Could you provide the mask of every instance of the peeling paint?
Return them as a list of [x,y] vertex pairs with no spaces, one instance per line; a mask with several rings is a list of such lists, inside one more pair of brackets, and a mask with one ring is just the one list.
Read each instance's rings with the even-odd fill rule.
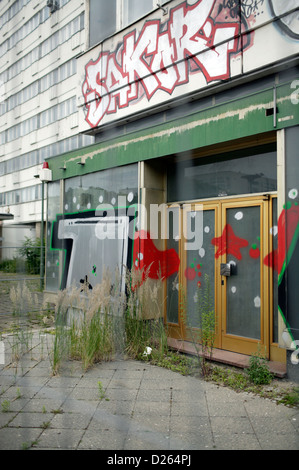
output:
[[282,118],[279,118],[278,121],[281,122],[282,122],[294,119],[294,115],[289,115],[291,116],[286,116]]
[[[265,111],[274,107],[274,96],[272,87],[251,95],[244,96],[228,102],[222,102],[215,106],[200,110],[195,114],[179,118],[171,123],[165,123],[154,127],[137,131],[126,136],[121,136],[106,142],[99,143],[90,148],[55,157],[51,159],[51,166],[53,170],[53,180],[62,179],[84,173],[130,163],[154,157],[160,157],[175,152],[179,152],[227,141],[233,138],[239,138],[258,133],[268,132],[274,129],[272,116],[266,116]],[[278,115],[276,131],[280,128],[291,126],[299,123],[299,108],[293,106],[290,98],[291,82],[276,86]],[[80,162],[87,165],[80,168],[75,164]],[[59,169],[62,165],[67,169],[63,174]]]
[[[225,119],[238,117],[239,120],[244,120],[248,114],[257,111],[265,110],[274,106],[274,101],[252,105],[248,107],[240,109],[228,111],[206,118],[197,120],[184,125],[180,125],[154,133],[127,140],[123,142],[114,143],[110,145],[97,150],[86,155],[75,157],[67,161],[69,162],[81,160],[84,164],[88,158],[92,159],[96,156],[109,151],[123,148],[126,149],[128,145],[136,144],[154,139],[170,138],[174,134],[182,134],[191,130],[193,130],[199,127],[208,125],[213,122],[218,122]],[[277,100],[278,104],[290,99],[288,95]],[[288,116],[284,118],[280,118],[280,121],[293,118],[293,116]]]

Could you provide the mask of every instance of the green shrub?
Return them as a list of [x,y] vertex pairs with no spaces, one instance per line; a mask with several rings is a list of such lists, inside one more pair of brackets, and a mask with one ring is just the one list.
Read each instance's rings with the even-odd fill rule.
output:
[[18,250],[19,255],[25,259],[26,265],[26,270],[28,274],[40,274],[40,254],[41,242],[40,238],[33,240],[28,237],[25,237],[25,240],[22,245]]
[[263,385],[268,384],[272,381],[273,377],[268,367],[266,358],[259,353],[252,355],[249,361],[249,368],[247,369],[247,373],[250,381],[256,385]]

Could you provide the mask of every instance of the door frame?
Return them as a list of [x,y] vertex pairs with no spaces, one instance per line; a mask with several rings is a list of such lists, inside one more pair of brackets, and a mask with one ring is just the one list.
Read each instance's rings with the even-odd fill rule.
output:
[[[269,216],[268,213],[269,209],[268,205],[269,197],[254,197],[249,199],[237,198],[233,200],[221,202],[221,225],[222,229],[225,227],[227,219],[226,214],[227,209],[238,209],[250,207],[260,207],[260,258],[259,262],[260,268],[260,296],[261,300],[260,313],[260,339],[254,339],[231,334],[227,333],[226,329],[227,311],[227,278],[221,275],[221,310],[220,314],[222,318],[221,343],[221,348],[227,350],[234,352],[238,352],[249,355],[258,352],[258,345],[261,345],[261,353],[269,358],[269,351],[270,331],[269,327],[270,321],[269,317],[270,311],[269,305],[270,297],[268,269],[263,262],[264,258],[269,251],[269,233],[270,227],[268,227]],[[221,255],[221,263],[226,263],[226,254]]]
[[[224,255],[215,260],[215,283],[214,287],[215,297],[216,331],[215,348],[222,349],[249,355],[257,351],[258,345],[262,345],[261,352],[271,359],[281,361],[285,360],[285,351],[281,353],[277,344],[272,341],[273,335],[273,317],[272,313],[274,308],[272,282],[273,270],[264,264],[263,260],[265,255],[272,249],[272,242],[269,229],[272,225],[272,213],[273,199],[277,198],[277,191],[265,194],[245,195],[240,196],[215,198],[187,202],[183,204],[190,204],[192,210],[215,210],[215,237],[221,236],[225,218],[223,212],[232,207],[241,207],[260,206],[260,231],[261,245],[260,268],[261,275],[260,284],[262,301],[261,306],[261,338],[257,340],[228,335],[224,329],[226,325],[226,281],[220,274],[220,265],[224,259]],[[178,324],[167,322],[167,313],[165,308],[165,321],[169,333],[172,338],[188,341],[192,339],[181,316],[180,307],[183,303],[184,292],[180,289],[179,291]],[[179,256],[181,260],[179,270],[179,282],[186,290],[187,282],[184,273],[186,266],[186,252],[181,248],[184,241],[183,235],[179,245]],[[180,216],[181,232],[183,234],[183,217]]]

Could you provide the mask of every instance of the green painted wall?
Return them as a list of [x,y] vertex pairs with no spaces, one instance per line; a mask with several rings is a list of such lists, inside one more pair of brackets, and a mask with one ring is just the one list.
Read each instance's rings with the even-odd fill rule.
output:
[[[277,86],[276,90],[278,113],[275,125],[273,114],[267,115],[266,110],[273,108],[274,98],[274,88],[269,88],[241,98],[228,101],[200,111],[191,115],[140,131],[132,133],[87,147],[83,149],[58,156],[50,159],[48,164],[53,172],[53,180],[58,180],[135,162],[177,153],[267,132],[299,124],[299,105],[292,104],[291,95],[294,90],[291,87],[291,82],[281,85]],[[77,163],[81,161],[85,162],[83,166]],[[60,168],[65,166],[65,170]]]

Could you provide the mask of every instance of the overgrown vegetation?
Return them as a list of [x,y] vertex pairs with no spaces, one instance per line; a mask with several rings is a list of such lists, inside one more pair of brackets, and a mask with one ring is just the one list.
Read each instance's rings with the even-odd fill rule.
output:
[[26,273],[31,274],[40,274],[41,246],[41,238],[32,239],[28,237],[25,237],[25,240],[22,245],[18,250],[18,252],[21,258],[25,259]]
[[16,255],[9,259],[5,259],[0,262],[0,271],[3,271],[7,273],[12,273],[21,272],[27,274],[40,274],[41,239],[39,238],[34,239],[26,237],[21,247],[16,250]]
[[270,373],[266,358],[262,355],[259,348],[258,352],[252,355],[249,361],[249,366],[247,370],[248,376],[250,381],[256,385],[263,385],[271,383],[273,379],[273,374]]
[[187,329],[195,350],[200,369],[203,377],[207,377],[211,372],[211,365],[216,333],[216,324],[214,304],[210,281],[209,277],[206,273],[203,283],[203,287],[198,288],[196,293],[197,299],[195,313],[191,326],[189,323],[187,314],[188,308],[186,297],[183,286],[181,286],[181,291],[180,314],[185,328]]
[[145,351],[150,347],[153,357],[162,357],[167,351],[167,335],[164,327],[161,302],[159,298],[159,291],[162,287],[162,282],[152,282],[146,272],[128,272],[126,281],[127,295],[121,290],[119,274],[117,270],[113,279],[109,272],[105,272],[101,283],[97,285],[91,290],[82,291],[82,289],[75,288],[63,291],[59,294],[56,306],[56,317],[54,347],[52,358],[52,368],[54,374],[58,373],[60,365],[64,359],[80,359],[85,371],[96,362],[111,360],[115,354],[124,354],[131,358],[142,359],[150,355]]
[[[216,365],[211,361],[215,337],[215,317],[208,278],[206,284],[206,289],[202,291],[198,301],[198,310],[200,329],[192,329],[196,333],[192,336],[197,355],[191,357],[169,349],[167,341],[167,331],[163,323],[162,282],[150,280],[147,273],[135,271],[127,273],[125,294],[120,287],[120,278],[117,271],[113,277],[105,271],[102,282],[89,291],[75,288],[59,292],[54,314],[48,309],[46,317],[55,315],[54,338],[54,347],[49,351],[53,374],[58,374],[64,360],[78,360],[82,362],[82,366],[85,371],[98,362],[111,360],[118,355],[144,361],[186,375],[193,375],[239,391],[251,392],[272,399],[289,406],[299,406],[299,388],[284,389],[276,386],[273,376],[269,371],[266,360],[260,352],[251,356],[248,369],[242,370]],[[11,337],[14,341],[11,345],[13,360],[17,361],[23,353],[32,349],[32,334],[27,329],[17,329]],[[16,307],[21,298],[30,303],[34,297],[24,285],[14,292]],[[99,382],[99,394],[104,398],[104,390]],[[1,411],[6,411],[9,403],[3,402]],[[46,321],[40,324],[46,325]]]
[[231,367],[213,365],[211,373],[208,379],[209,380],[222,386],[228,387],[238,392],[243,392],[252,393],[260,396],[291,407],[299,407],[299,387],[295,387],[280,379],[275,380],[272,376],[271,382],[264,384],[261,383],[257,384],[253,382],[250,378],[247,370],[242,370]]

